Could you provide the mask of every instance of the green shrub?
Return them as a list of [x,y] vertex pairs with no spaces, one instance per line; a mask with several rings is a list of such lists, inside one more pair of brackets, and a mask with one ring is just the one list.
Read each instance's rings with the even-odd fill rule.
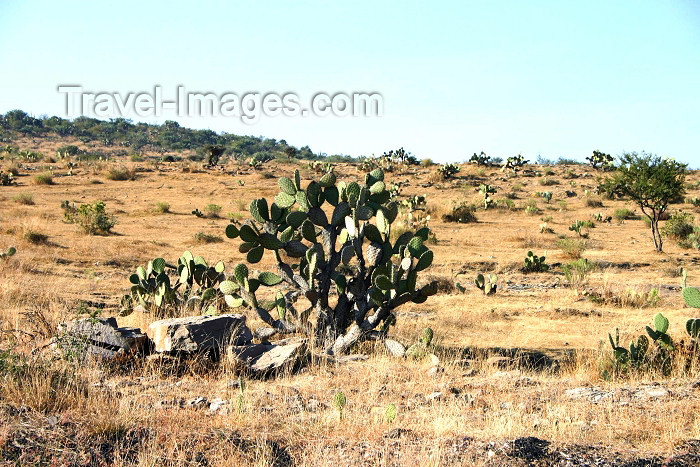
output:
[[105,176],[108,180],[117,181],[136,180],[136,173],[135,169],[131,168],[131,169],[124,166],[120,166],[118,167],[113,167],[109,168],[105,174]]
[[539,184],[543,186],[549,186],[558,185],[560,184],[558,180],[545,177],[544,177],[540,179],[539,180]]
[[452,207],[450,212],[442,216],[442,220],[445,222],[470,223],[478,221],[474,213],[476,209],[474,206],[465,202],[462,202]]
[[541,213],[540,209],[537,205],[536,201],[532,200],[529,200],[525,208],[525,212],[531,215],[537,215]]
[[18,194],[12,198],[12,200],[20,204],[27,205],[33,205],[35,204],[33,196],[33,194],[29,193],[20,193]]
[[205,233],[206,232],[199,231],[193,235],[194,242],[198,244],[202,244],[219,243],[224,241],[222,237]]
[[694,233],[694,217],[692,214],[679,210],[670,217],[661,228],[660,231],[662,235],[680,242],[686,240],[688,236]]
[[577,259],[581,257],[587,246],[586,240],[578,239],[563,238],[558,240],[557,245],[562,251],[565,254],[569,257]]
[[613,217],[619,222],[623,222],[624,220],[633,219],[637,218],[637,217],[634,211],[626,208],[619,208],[621,209],[616,209],[613,214]]
[[30,228],[24,231],[22,237],[27,241],[33,244],[41,244],[46,243],[48,239],[48,235]]
[[65,200],[61,206],[64,211],[64,218],[66,222],[79,225],[85,233],[92,235],[100,234],[103,235],[109,234],[116,223],[114,216],[106,213],[105,208],[105,203],[100,201],[96,201],[91,204],[82,204],[77,208]]
[[222,209],[222,206],[216,204],[210,203],[211,204],[207,204],[204,208],[205,214],[207,217],[214,218],[218,218],[220,213]]
[[588,274],[595,269],[594,265],[584,258],[580,258],[567,264],[563,265],[563,269],[566,279],[572,287],[580,287],[586,284]]
[[53,176],[50,172],[46,172],[44,173],[35,175],[33,178],[33,183],[36,185],[53,185],[54,183]]
[[170,212],[171,205],[167,202],[158,202],[156,205],[156,212],[164,214]]

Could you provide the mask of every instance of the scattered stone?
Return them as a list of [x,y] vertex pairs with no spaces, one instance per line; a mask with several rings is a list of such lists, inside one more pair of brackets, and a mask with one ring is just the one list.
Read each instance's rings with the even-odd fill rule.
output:
[[403,428],[394,428],[385,434],[383,438],[392,439],[398,439],[407,437],[411,437],[415,434],[412,430]]
[[434,392],[426,396],[426,400],[429,402],[438,401],[442,399],[442,397],[443,393],[438,391],[439,392]]
[[278,342],[270,349],[264,353],[251,364],[250,369],[254,372],[261,374],[266,374],[292,368],[298,364],[307,354],[307,340],[302,338],[296,338]]
[[438,366],[440,362],[439,358],[434,354],[433,355],[432,353],[428,355],[428,357],[430,361],[433,366]]
[[645,388],[641,388],[634,392],[633,396],[640,399],[656,399],[666,397],[671,393],[666,388],[660,387],[647,387]]
[[269,327],[260,327],[255,330],[255,336],[260,339],[263,340],[268,339],[273,336],[277,334],[279,332],[277,329]]
[[427,376],[431,377],[436,378],[439,374],[444,373],[445,369],[443,367],[439,366],[434,366],[429,369],[426,373]]
[[318,400],[314,398],[309,398],[309,399],[306,403],[306,411],[311,412],[316,412],[322,408],[323,404]]
[[222,349],[226,344],[239,345],[245,345],[250,343],[252,339],[252,334],[246,325],[246,319],[244,315],[227,314],[216,316],[202,316],[166,319],[154,322],[149,327],[156,352],[181,352],[194,353]]
[[[59,347],[75,344],[75,351],[85,350],[89,354],[106,359],[111,359],[117,356],[133,352],[140,352],[145,350],[148,337],[137,328],[127,327],[119,328],[114,317],[108,318],[83,318],[64,323],[59,326],[62,337],[57,339]],[[71,338],[74,342],[67,340]]]
[[251,344],[240,346],[231,346],[226,349],[227,358],[232,362],[243,365],[248,371],[259,376],[263,376],[299,366],[308,354],[307,339],[301,338],[292,338],[268,344]]
[[399,342],[395,340],[391,339],[385,339],[384,342],[386,348],[391,355],[395,357],[401,358],[405,356],[406,350],[404,346]]
[[185,407],[191,407],[198,408],[202,407],[209,406],[209,403],[206,398],[199,396],[201,397],[197,397],[187,400],[184,404]]
[[533,437],[516,438],[513,442],[509,454],[514,457],[524,459],[531,462],[535,460],[542,459],[548,455],[548,448],[551,443],[548,441]]
[[210,402],[209,407],[210,413],[217,413],[217,412],[221,414],[228,413],[230,409],[229,401],[219,398],[215,398]]

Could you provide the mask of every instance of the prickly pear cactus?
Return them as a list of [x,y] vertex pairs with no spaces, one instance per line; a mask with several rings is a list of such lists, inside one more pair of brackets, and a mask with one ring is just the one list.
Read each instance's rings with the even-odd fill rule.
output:
[[[682,296],[685,302],[689,307],[696,308],[700,308],[700,290],[694,287],[687,287],[687,271],[683,268],[682,275]],[[692,340],[696,343],[700,336],[700,319],[689,319],[686,323],[686,330]]]
[[13,256],[16,252],[17,251],[15,247],[12,246],[8,248],[7,251],[0,251],[0,259],[2,259]]
[[[282,331],[300,331],[314,335],[318,344],[324,346],[329,353],[342,353],[355,343],[366,338],[392,316],[392,311],[406,302],[421,303],[438,291],[435,282],[418,287],[418,274],[432,264],[434,254],[426,244],[430,233],[428,227],[406,232],[393,240],[391,236],[391,227],[397,217],[399,209],[385,183],[383,170],[377,168],[366,174],[362,183],[338,181],[335,172],[325,173],[320,179],[303,184],[299,172],[295,171],[293,178],[282,177],[278,180],[279,192],[272,201],[258,199],[251,202],[251,219],[240,226],[229,224],[226,229],[227,238],[240,239],[239,251],[246,254],[247,263],[256,264],[267,254],[272,255],[277,270],[252,277],[244,263],[235,266],[233,278],[222,282],[219,289],[230,306],[249,306],[267,324]],[[258,288],[263,287],[284,287],[284,315],[275,320],[267,307],[261,306],[257,297]],[[328,296],[337,293],[338,300],[331,306]]]
[[475,285],[487,295],[495,294],[497,289],[497,275],[493,274],[489,274],[487,282],[483,274],[479,273],[475,280]]

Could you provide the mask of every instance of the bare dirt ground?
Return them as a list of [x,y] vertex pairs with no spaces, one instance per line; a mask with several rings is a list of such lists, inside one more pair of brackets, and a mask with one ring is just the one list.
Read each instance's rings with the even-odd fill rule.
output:
[[[685,320],[696,316],[680,297],[680,267],[689,271],[689,285],[700,285],[697,251],[684,249],[667,239],[662,254],[654,252],[649,228],[639,219],[596,223],[585,240],[567,228],[576,220],[592,220],[593,213],[611,217],[616,209],[636,210],[632,203],[605,199],[595,194],[597,172],[586,166],[527,166],[531,173],[513,176],[464,163],[454,180],[436,180],[434,167],[404,167],[386,175],[390,184],[408,180],[400,195],[426,194],[430,225],[436,236],[434,265],[426,272],[441,282],[441,292],[423,304],[408,304],[399,310],[391,336],[410,345],[427,325],[435,331],[435,360],[392,359],[380,344],[365,343],[352,351],[368,359],[337,364],[314,358],[302,371],[265,381],[250,380],[241,392],[235,369],[205,361],[189,361],[175,367],[156,361],[132,361],[106,367],[55,362],[24,379],[23,387],[5,386],[0,401],[0,463],[14,465],[700,465],[700,375],[694,368],[665,378],[655,373],[605,381],[598,363],[610,349],[606,335],[619,327],[621,342],[641,333],[658,311],[670,319],[670,335],[683,339]],[[217,169],[202,170],[200,163],[133,162],[126,160],[80,162],[69,177],[65,161],[22,163],[16,186],[0,187],[0,248],[16,245],[17,255],[0,262],[0,349],[42,359],[44,354],[33,351],[56,333],[56,324],[75,317],[81,302],[105,316],[115,316],[135,268],[156,257],[175,259],[188,249],[212,262],[223,260],[228,269],[245,258],[223,232],[230,219],[247,219],[249,200],[278,193],[276,178],[300,168],[304,181],[316,176],[302,163],[269,162],[257,171],[232,160]],[[60,204],[66,200],[76,205],[101,200],[118,221],[110,236],[89,236],[64,221]],[[454,203],[483,201],[476,189],[480,183],[494,184],[502,207],[476,211],[477,223],[461,224],[441,221]],[[582,255],[597,266],[584,283],[572,287],[564,277],[562,265],[573,259],[558,243],[560,235],[581,243]],[[520,269],[528,249],[547,258],[548,272],[524,274]],[[486,296],[472,284],[479,272],[497,272],[499,288],[495,295]],[[18,146],[54,155],[56,147],[72,140],[17,141]],[[156,318],[142,312],[118,318],[119,325],[145,328]],[[135,180],[108,180],[106,172],[121,166],[135,170]],[[364,174],[349,164],[334,167],[339,179],[360,179]],[[348,401],[341,419],[332,404],[334,393],[344,391]],[[222,206],[217,216],[199,218],[190,213],[210,205]],[[688,175],[689,197],[700,195],[699,174]],[[53,185],[35,184],[35,174],[53,172]],[[383,415],[386,404],[396,404],[397,418],[390,424]],[[57,367],[71,373],[70,381],[56,380]],[[659,292],[657,302],[646,300],[653,288]],[[545,191],[553,192],[550,203],[536,193]],[[157,203],[169,203],[169,212],[158,212]],[[697,213],[692,204],[671,207]],[[540,233],[544,221],[554,233]],[[467,287],[464,293],[455,288],[456,281]]]

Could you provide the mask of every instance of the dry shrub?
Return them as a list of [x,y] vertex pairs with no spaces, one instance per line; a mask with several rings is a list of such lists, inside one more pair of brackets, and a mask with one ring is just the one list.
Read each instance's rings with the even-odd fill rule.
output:
[[105,176],[108,180],[117,181],[136,180],[136,170],[133,168],[128,168],[124,166],[119,166],[117,167],[111,167],[106,171]]
[[41,361],[28,362],[24,361],[13,361],[4,364],[0,393],[5,400],[16,407],[27,407],[34,411],[47,414],[64,411],[73,408],[83,407],[88,396],[88,384],[76,375],[76,368],[71,366],[65,366],[57,368],[51,367],[49,363]]

